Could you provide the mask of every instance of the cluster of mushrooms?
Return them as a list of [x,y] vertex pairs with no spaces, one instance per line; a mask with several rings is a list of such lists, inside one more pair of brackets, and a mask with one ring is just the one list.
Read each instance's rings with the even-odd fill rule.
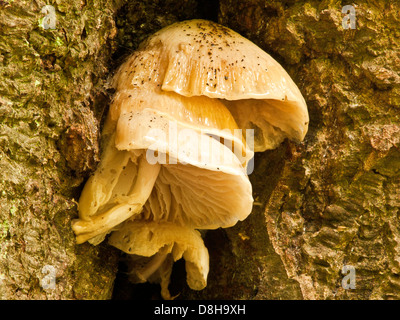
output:
[[231,227],[251,213],[253,202],[252,187],[248,178],[249,166],[254,153],[277,147],[285,138],[302,141],[308,129],[307,106],[299,90],[287,73],[274,59],[254,44],[228,28],[207,20],[191,20],[176,23],[159,31],[143,42],[118,70],[112,81],[115,93],[103,131],[104,148],[98,168],[86,183],[79,201],[79,218],[72,223],[78,243],[89,242],[95,245],[107,238],[109,243],[127,254],[131,260],[131,279],[135,282],[159,282],[163,299],[172,299],[168,289],[173,263],[179,259],[184,258],[189,288],[200,290],[206,286],[209,267],[209,256],[199,230]]

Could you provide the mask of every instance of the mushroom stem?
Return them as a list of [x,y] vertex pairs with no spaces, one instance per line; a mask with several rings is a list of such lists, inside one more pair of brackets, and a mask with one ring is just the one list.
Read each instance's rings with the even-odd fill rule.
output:
[[94,174],[90,177],[86,183],[79,200],[79,216],[80,220],[90,221],[92,216],[94,216],[100,207],[109,201],[112,194],[112,192],[120,177],[124,167],[128,163],[131,156],[129,152],[116,149],[114,140],[115,139],[113,134],[107,143],[99,166]]
[[131,192],[128,196],[118,198],[115,206],[103,213],[92,217],[88,221],[82,220],[78,220],[74,221],[72,227],[77,236],[77,243],[82,243],[98,235],[106,232],[110,230],[114,227],[132,216],[141,212],[144,205],[150,195],[160,170],[160,164],[156,164],[152,165],[148,163],[144,155],[140,159],[138,170],[138,174],[135,183]]
[[151,259],[141,270],[137,271],[136,272],[136,273],[138,277],[141,281],[146,282],[152,274],[153,274],[159,269],[166,259],[169,253],[165,254],[160,252],[157,252]]

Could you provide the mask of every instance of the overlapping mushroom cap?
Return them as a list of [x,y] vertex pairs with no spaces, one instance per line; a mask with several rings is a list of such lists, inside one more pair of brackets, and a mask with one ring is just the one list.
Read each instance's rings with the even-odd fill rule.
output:
[[[146,109],[139,112],[129,112],[119,117],[116,130],[116,147],[123,150],[146,149],[146,161],[161,161],[162,164],[152,192],[145,205],[143,216],[145,220],[168,221],[193,228],[202,229],[210,229],[233,226],[239,220],[245,219],[251,211],[253,202],[251,185],[244,169],[238,158],[232,153],[230,149],[211,136],[205,134],[196,129],[188,131],[188,126],[195,127],[198,119],[189,117],[190,121],[179,120],[169,121],[170,114],[160,113],[156,109]],[[219,110],[222,122],[226,123],[229,112],[224,108]],[[172,125],[176,125],[178,136],[172,138],[168,135]],[[198,99],[193,99],[189,105],[194,109],[204,107],[201,103],[197,104]],[[217,133],[221,124],[216,121],[214,127]],[[157,135],[151,134],[156,131]]]
[[306,103],[295,83],[277,61],[253,43],[232,30],[213,22],[204,20],[190,20],[173,24],[157,32],[141,45],[139,49],[121,68],[114,84],[117,89],[125,88],[127,82],[131,88],[156,86],[165,91],[172,91],[187,97],[200,96],[223,99],[241,129],[255,129],[255,140],[254,151],[261,151],[274,148],[287,137],[297,141],[303,140],[308,128],[309,119]]
[[[117,92],[110,109],[108,122],[114,123],[113,127],[116,133],[116,147],[121,150],[132,149],[153,149],[157,147],[165,150],[168,144],[168,154],[176,159],[184,157],[184,152],[179,153],[178,149],[185,150],[184,146],[191,151],[198,153],[199,162],[193,163],[196,157],[192,154],[188,155],[190,163],[203,167],[207,166],[206,161],[199,161],[203,152],[202,159],[207,152],[203,145],[209,141],[208,137],[213,137],[231,150],[234,154],[225,149],[221,149],[226,153],[222,163],[237,160],[228,158],[232,156],[237,158],[245,167],[253,156],[252,147],[244,140],[242,132],[238,127],[232,115],[223,103],[217,99],[213,99],[203,96],[189,98],[173,92],[167,92],[152,88],[144,90],[140,89],[122,90]],[[193,150],[198,145],[202,150]],[[214,152],[218,151],[218,147]]]

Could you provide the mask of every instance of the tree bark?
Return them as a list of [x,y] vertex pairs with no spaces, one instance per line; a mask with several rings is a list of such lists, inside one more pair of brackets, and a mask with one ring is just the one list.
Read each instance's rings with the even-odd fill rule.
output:
[[[397,39],[400,35],[398,5],[396,1],[369,0],[354,5],[356,24],[354,29],[343,28],[342,21],[347,17],[341,1],[304,1],[219,0],[219,7],[209,1],[181,0],[157,1],[55,1],[56,29],[44,29],[42,8],[47,4],[43,1],[0,1],[0,265],[0,299],[111,299],[119,253],[105,244],[95,247],[88,244],[76,245],[70,221],[78,216],[76,203],[85,180],[96,167],[100,155],[99,132],[110,94],[107,90],[107,76],[146,36],[175,21],[196,18],[215,19],[253,41],[280,62],[299,87],[308,104],[310,119],[309,131],[304,142],[297,144],[286,140],[278,149],[256,154],[254,171],[250,177],[254,189],[255,207],[248,218],[234,227],[207,232],[204,239],[210,253],[210,272],[206,289],[198,292],[187,289],[183,264],[175,264],[170,294],[182,293],[177,299],[400,299],[400,150],[400,51]],[[129,286],[120,272],[114,290],[114,299],[143,298],[143,285]],[[355,289],[346,287],[346,274],[341,273],[343,268],[355,271]],[[160,288],[146,285],[149,297],[158,294]],[[51,276],[55,274],[55,286],[47,289]]]

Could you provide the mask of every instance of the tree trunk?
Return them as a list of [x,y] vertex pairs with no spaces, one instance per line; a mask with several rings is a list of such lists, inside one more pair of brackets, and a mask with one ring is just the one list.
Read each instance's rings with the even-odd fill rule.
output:
[[[88,244],[76,245],[70,221],[78,216],[76,203],[85,180],[96,167],[99,157],[99,134],[109,98],[106,81],[109,72],[148,35],[177,20],[200,18],[216,20],[253,41],[280,62],[299,87],[307,102],[310,115],[310,126],[305,141],[299,144],[285,141],[278,149],[256,154],[255,169],[250,178],[253,185],[255,202],[252,214],[234,227],[206,232],[205,241],[210,253],[210,272],[206,289],[196,292],[186,288],[183,264],[177,263],[173,273],[171,294],[181,293],[179,299],[400,299],[400,124],[400,51],[397,39],[400,35],[398,1],[368,0],[354,6],[355,17],[342,12],[342,1],[290,1],[233,0],[207,1],[184,0],[154,1],[54,1],[56,24],[53,30],[41,11],[47,4],[43,1],[10,1],[0,1],[0,209],[0,299],[111,299],[120,253],[105,244],[95,247]],[[114,298],[143,298],[143,285],[129,286],[120,272],[114,290]],[[354,18],[355,30],[341,24]],[[151,295],[160,291],[158,287],[146,286]]]

